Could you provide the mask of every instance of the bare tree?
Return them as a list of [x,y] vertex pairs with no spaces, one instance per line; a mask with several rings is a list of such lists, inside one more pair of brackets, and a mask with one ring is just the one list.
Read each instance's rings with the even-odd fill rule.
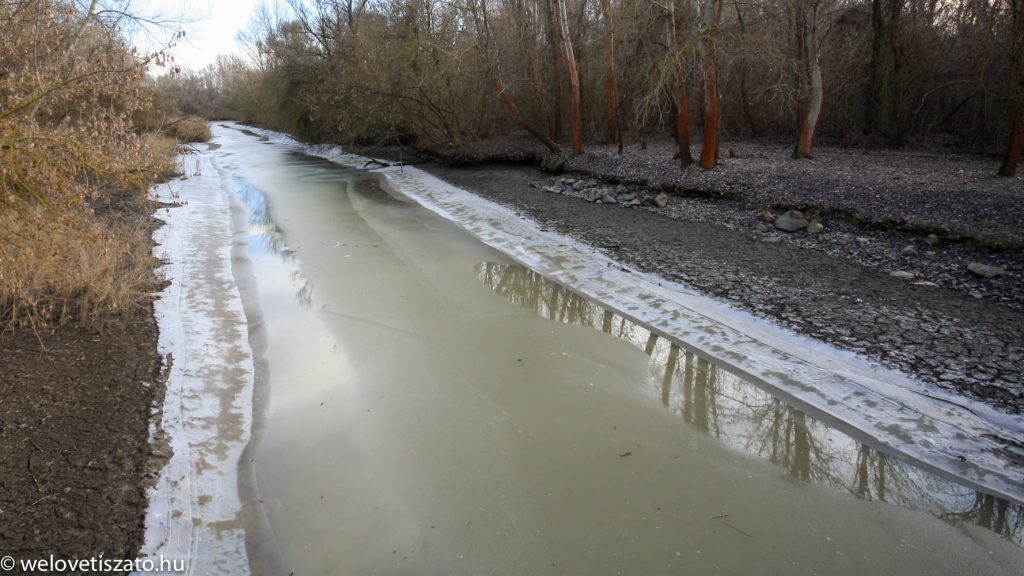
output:
[[682,52],[683,48],[680,38],[679,24],[674,0],[669,0],[667,7],[669,20],[670,44],[675,72],[677,114],[675,128],[675,135],[680,163],[683,168],[692,165],[694,161],[690,150],[690,125],[687,101],[688,97],[686,72]]
[[618,81],[615,66],[615,33],[613,8],[610,0],[601,0],[602,12],[605,23],[607,48],[606,55],[606,78],[607,118],[607,137],[609,142],[615,141],[618,145],[618,154],[623,154],[623,142],[619,109]]
[[1012,177],[1016,174],[1024,144],[1024,0],[1007,0],[1010,10],[1012,22],[1013,62],[1013,74],[1016,78],[1013,86],[1014,110],[1011,120],[1011,134],[1005,156],[998,173],[1002,176]]
[[522,116],[517,106],[508,93],[507,88],[501,78],[500,66],[501,58],[497,56],[492,58],[493,34],[487,13],[486,0],[479,4],[479,10],[474,3],[471,9],[471,13],[481,31],[482,41],[478,46],[486,65],[491,84],[504,106],[515,121],[519,125],[544,145],[553,153],[560,153],[560,148],[557,143]]
[[901,106],[899,85],[902,65],[899,38],[902,14],[906,0],[871,0],[872,28],[871,60],[869,68],[869,81],[865,106],[865,128],[867,132],[879,135],[896,144],[902,144],[903,132],[900,112]]
[[823,101],[823,81],[820,60],[821,43],[827,28],[826,0],[789,0],[789,9],[795,49],[797,72],[797,115],[799,127],[797,143],[793,153],[794,159],[811,158],[813,142],[820,118]]
[[573,153],[578,155],[583,153],[581,131],[580,84],[573,45],[570,33],[566,5],[566,0],[556,0],[559,15],[563,52],[563,56],[569,77],[571,90],[571,130]]
[[715,56],[715,42],[723,7],[721,0],[705,0],[700,7],[701,17],[701,25],[699,33],[698,51],[703,67],[704,74],[702,84],[704,90],[703,99],[703,142],[699,165],[706,170],[713,168],[718,162],[719,140],[719,105],[717,67]]

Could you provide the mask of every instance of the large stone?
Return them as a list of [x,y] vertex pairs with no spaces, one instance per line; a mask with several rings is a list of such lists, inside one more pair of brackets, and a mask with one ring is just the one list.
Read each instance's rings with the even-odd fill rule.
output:
[[970,262],[967,267],[969,271],[977,276],[984,278],[992,278],[1006,273],[1006,269],[1003,267],[990,266],[976,262]]
[[913,273],[904,271],[894,271],[889,274],[891,277],[908,280],[916,277]]
[[807,225],[807,231],[811,234],[821,234],[824,230],[824,225],[819,222],[812,222]]
[[658,208],[662,208],[666,207],[670,200],[668,195],[662,192],[654,197],[654,202]]
[[925,243],[931,246],[936,246],[941,242],[938,236],[934,234],[929,234],[925,239]]
[[787,232],[794,232],[805,228],[809,222],[802,212],[795,210],[791,210],[777,218],[774,222],[775,227],[780,230]]
[[758,216],[758,220],[765,223],[770,223],[774,221],[776,217],[772,212],[768,211],[762,211]]

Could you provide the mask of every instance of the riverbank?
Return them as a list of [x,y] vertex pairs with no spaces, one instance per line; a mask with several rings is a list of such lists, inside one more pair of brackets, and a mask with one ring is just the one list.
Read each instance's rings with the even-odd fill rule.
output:
[[17,559],[35,560],[48,558],[81,559],[93,558],[136,559],[144,534],[146,463],[150,453],[149,436],[150,410],[161,395],[161,361],[157,351],[157,326],[151,312],[113,322],[101,332],[74,323],[35,332],[26,328],[0,338],[0,482],[0,550]]
[[[1024,198],[1019,179],[997,179],[985,158],[919,152],[866,154],[849,150],[822,150],[814,162],[792,162],[768,144],[738,146],[716,171],[678,170],[666,149],[660,156],[650,149],[639,163],[636,151],[619,159],[609,150],[596,149],[578,158],[544,162],[556,171],[575,168],[581,171],[556,174],[519,161],[536,157],[513,144],[492,144],[472,154],[444,158],[412,156],[417,166],[476,194],[506,205],[550,228],[587,243],[626,264],[690,286],[797,331],[879,361],[947,389],[1020,415],[1024,409],[1024,384],[1020,368],[1024,359],[1024,281],[1020,243]],[[805,227],[785,233],[776,219],[790,209],[803,209]],[[400,159],[397,149],[361,150],[370,156]],[[728,182],[727,193],[712,193],[715,183]],[[663,208],[653,201],[659,192],[667,192]],[[632,183],[627,174],[644,175],[644,184]],[[968,268],[996,274],[986,278]],[[751,154],[758,147],[773,154]],[[820,222],[820,232],[805,225]]]
[[[34,251],[36,266],[54,276],[65,272],[72,296],[65,305],[77,312],[47,315],[21,326],[7,325],[0,334],[0,551],[18,560],[105,558],[111,560],[137,559],[144,539],[147,490],[161,447],[150,444],[153,410],[163,402],[164,386],[152,292],[160,289],[152,235],[161,223],[152,215],[159,205],[135,194],[111,192],[86,221],[114,229],[109,242],[90,243],[96,236],[73,236],[79,245],[58,234],[43,243],[26,242],[29,261]],[[76,293],[86,303],[97,293],[108,296],[105,306],[77,307]],[[11,265],[0,274],[22,271]]]

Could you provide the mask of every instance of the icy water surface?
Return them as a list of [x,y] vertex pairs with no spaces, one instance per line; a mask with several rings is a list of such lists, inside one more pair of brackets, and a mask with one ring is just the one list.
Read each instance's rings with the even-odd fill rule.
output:
[[250,561],[256,573],[293,574],[1018,574],[1024,562],[1021,507],[916,468],[792,407],[707,359],[514,263],[443,219],[383,186],[376,175],[315,159],[233,129],[217,127],[214,164],[249,211],[249,257],[259,312],[248,319],[258,362],[253,440],[242,463]]

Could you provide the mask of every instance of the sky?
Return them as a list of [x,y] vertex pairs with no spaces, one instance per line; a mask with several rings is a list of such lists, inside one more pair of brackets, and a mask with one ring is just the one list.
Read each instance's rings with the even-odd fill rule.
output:
[[[235,39],[238,32],[246,26],[259,0],[151,0],[140,4],[140,9],[149,14],[157,14],[167,18],[178,18],[183,17],[190,21],[181,25],[186,34],[185,38],[179,40],[171,52],[177,65],[198,70],[213,62],[218,54],[242,53]],[[150,39],[140,41],[140,48],[151,48],[156,40]]]

